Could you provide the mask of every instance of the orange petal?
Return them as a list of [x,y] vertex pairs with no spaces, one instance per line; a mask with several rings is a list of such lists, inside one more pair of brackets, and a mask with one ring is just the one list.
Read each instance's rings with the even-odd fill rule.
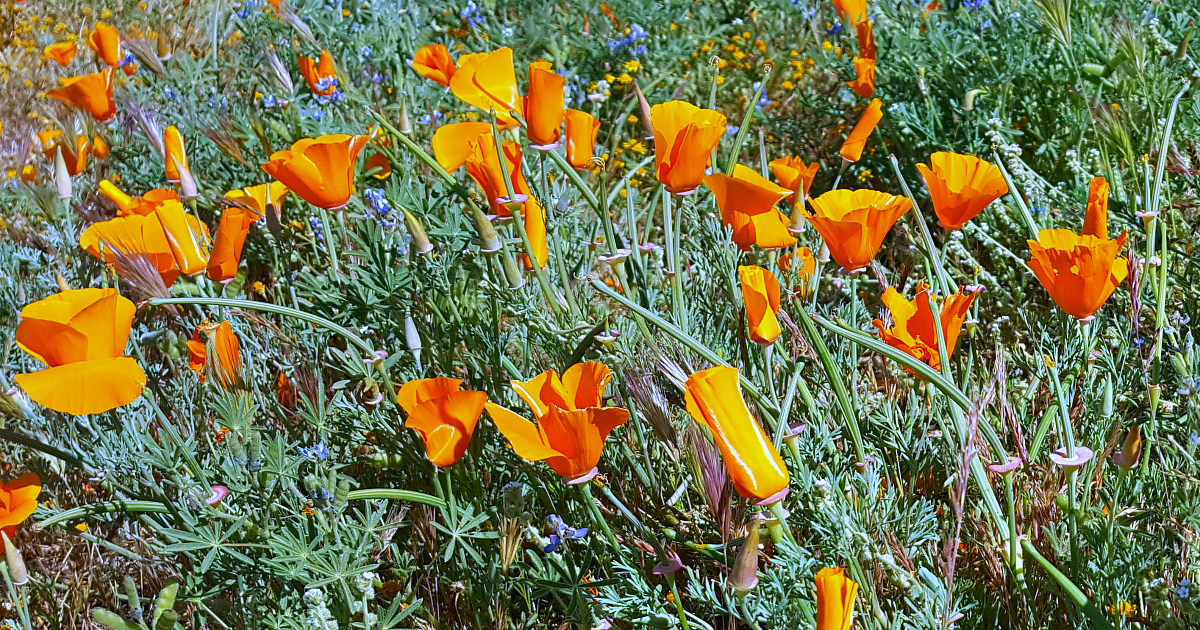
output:
[[780,304],[780,289],[777,279],[766,269],[756,266],[739,266],[738,270],[750,332],[751,339],[760,344],[771,344],[780,336],[781,331],[776,314]]
[[509,441],[517,455],[528,461],[540,461],[554,457],[562,457],[561,453],[548,445],[544,440],[536,425],[506,408],[494,403],[488,402],[485,407],[497,428]]
[[529,65],[529,83],[525,111],[527,118],[527,136],[531,145],[545,147],[549,147],[557,143],[562,135],[560,130],[564,116],[564,92],[565,78],[552,71],[550,62],[536,62]]
[[430,400],[419,406],[407,417],[406,426],[415,430],[421,435],[426,445],[427,458],[436,466],[444,468],[460,460],[467,448],[477,422],[487,400],[487,393],[474,391],[455,391],[441,397]]
[[[38,500],[42,487],[40,478],[34,473],[28,473],[17,478],[0,485],[0,528],[9,533],[8,529],[19,525],[31,516],[35,511],[38,505]],[[0,543],[0,549],[4,549],[4,544]]]
[[840,152],[841,157],[846,161],[855,162],[860,159],[867,140],[883,116],[882,109],[882,102],[877,98],[872,100],[842,146]]
[[249,230],[258,217],[254,212],[235,207],[229,207],[223,213],[206,269],[208,278],[217,282],[227,282],[236,277],[245,241]]
[[398,404],[408,413],[412,414],[420,406],[429,401],[447,396],[461,390],[461,380],[447,377],[436,377],[438,378],[417,379],[406,382],[401,388],[397,395]]
[[591,407],[602,407],[605,389],[612,376],[611,368],[602,363],[590,361],[570,366],[563,374],[561,382],[574,404],[573,408],[580,409]]
[[816,630],[849,630],[852,624],[854,604],[859,585],[846,577],[843,568],[826,568],[818,572],[815,579],[817,594],[817,617]]
[[539,420],[547,413],[550,407],[557,407],[563,409],[574,409],[570,393],[560,380],[555,370],[550,369],[527,381],[512,381],[511,385],[519,396],[526,402]]
[[444,86],[448,86],[457,69],[456,65],[445,46],[441,44],[432,44],[421,47],[414,56],[412,63],[412,67],[419,75],[432,80]]
[[432,146],[435,157],[440,165],[448,172],[453,173],[464,164],[472,152],[471,143],[477,140],[482,134],[490,134],[492,129],[490,124],[485,122],[459,122],[440,126],[434,134],[432,141]]
[[567,161],[572,167],[578,169],[588,169],[592,167],[592,162],[596,140],[600,126],[600,121],[590,114],[579,110],[569,109],[565,111],[567,147],[566,145]]
[[1109,185],[1104,177],[1094,177],[1089,184],[1089,191],[1084,224],[1081,233],[1085,235],[1092,235],[1102,239],[1108,239],[1107,211],[1108,207]]
[[146,383],[146,376],[135,360],[129,357],[116,357],[71,363],[35,372],[15,375],[14,380],[36,403],[53,410],[73,415],[81,415],[102,413],[131,403],[140,395]]

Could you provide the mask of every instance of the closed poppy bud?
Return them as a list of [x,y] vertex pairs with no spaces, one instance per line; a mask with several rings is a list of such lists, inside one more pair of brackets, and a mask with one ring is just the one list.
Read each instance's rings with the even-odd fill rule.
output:
[[867,7],[866,0],[834,0],[833,3],[836,11],[842,21],[846,21],[856,25],[866,19]]
[[600,126],[600,121],[589,113],[569,108],[565,113],[566,141],[566,155],[568,163],[574,168],[580,170],[586,170],[592,168],[592,162],[595,144]]
[[1089,191],[1084,222],[1082,230],[1082,235],[1091,235],[1101,239],[1109,239],[1107,215],[1109,190],[1109,185],[1104,177],[1094,177],[1089,184]]
[[728,581],[730,586],[738,597],[743,597],[754,589],[759,584],[758,571],[758,561],[761,519],[761,514],[756,514],[749,525],[744,542],[736,558]]
[[831,256],[848,272],[860,271],[868,266],[878,251],[887,233],[898,219],[912,207],[910,199],[867,189],[861,189],[853,191],[839,189],[830,191],[812,200],[813,211],[799,208],[822,236]]
[[877,98],[872,100],[840,149],[840,155],[846,162],[855,162],[860,159],[867,140],[883,116],[882,111],[882,102]]
[[397,396],[398,404],[409,414],[404,425],[418,432],[425,444],[427,457],[436,467],[447,467],[458,461],[465,453],[487,399],[486,393],[475,391],[461,391],[461,380],[442,377],[409,381],[400,390]]
[[676,100],[656,105],[651,108],[651,119],[654,131],[655,153],[655,175],[670,193],[683,195],[690,194],[701,184],[713,150],[725,133],[726,117],[719,112],[700,108],[688,102]]
[[19,549],[11,540],[7,532],[0,530],[0,539],[3,543],[8,572],[11,583],[16,586],[20,586],[28,583],[29,579],[27,570],[21,553]]
[[1091,235],[1077,235],[1068,229],[1044,229],[1039,232],[1037,240],[1028,240],[1032,259],[1027,263],[1060,309],[1081,321],[1089,321],[1130,273],[1128,259],[1118,256],[1126,240],[1125,232],[1115,239],[1106,239]]
[[[26,520],[35,512],[42,487],[40,479],[35,473],[28,473],[18,478],[0,484],[0,530],[8,540],[15,535],[18,526]],[[5,544],[6,549],[10,546]]]
[[852,626],[854,603],[860,585],[845,576],[845,569],[838,567],[823,569],[817,573],[815,581],[817,593],[817,617],[816,630],[849,630]]
[[[881,337],[888,344],[906,352],[937,370],[941,368],[937,330],[930,301],[928,285],[922,282],[917,285],[916,294],[913,301],[905,300],[894,287],[888,287],[881,299],[890,312],[891,325],[887,328],[881,319],[873,319],[873,324],[879,329]],[[952,356],[965,318],[978,293],[973,291],[960,292],[948,297],[939,310],[940,325],[944,336],[947,353]]]
[[205,382],[209,376],[214,377],[215,383],[227,390],[233,389],[239,381],[242,364],[239,341],[229,322],[223,321],[218,324],[210,323],[201,324],[194,331],[192,339],[186,342],[190,354],[189,367],[199,375],[201,382]]
[[998,167],[976,157],[947,152],[937,152],[931,155],[930,166],[918,163],[917,168],[925,179],[939,224],[946,229],[959,229],[991,203],[1008,192],[1008,187]]
[[318,61],[308,57],[298,57],[298,63],[300,72],[314,93],[320,96],[328,96],[337,90],[336,68],[331,53],[327,50],[323,50]]
[[638,83],[635,79],[632,83],[635,95],[638,101],[640,116],[639,115],[640,122],[645,132],[645,139],[652,139],[654,136],[654,130],[652,120],[652,109]]
[[429,254],[434,248],[424,228],[416,217],[408,209],[403,210],[407,229],[412,240],[412,245],[415,251],[420,254]]
[[59,79],[61,87],[46,91],[46,96],[63,101],[87,112],[96,120],[102,122],[110,120],[115,114],[115,103],[113,96],[112,80],[115,69],[110,69],[91,74]]
[[134,199],[119,188],[109,180],[105,179],[100,182],[98,186],[99,192],[115,204],[120,211],[127,213],[134,207],[136,203]]
[[686,384],[686,404],[689,414],[697,421],[708,427],[721,453],[735,487],[742,496],[764,503],[778,501],[787,490],[790,476],[771,440],[767,438],[757,419],[752,416],[741,393],[737,368],[718,366],[691,374]]
[[106,159],[111,153],[108,144],[98,135],[93,137],[92,148],[92,155],[98,159]]
[[859,57],[873,60],[877,60],[877,54],[873,32],[872,22],[869,20],[863,20],[856,25],[856,36],[859,43],[860,52]]
[[237,274],[243,248],[249,229],[259,216],[253,212],[237,207],[228,207],[222,214],[206,269],[208,279],[223,283],[231,281]]
[[1136,467],[1139,463],[1142,451],[1142,438],[1139,426],[1134,425],[1128,433],[1120,451],[1112,455],[1112,461],[1124,470],[1130,470]]
[[103,23],[97,23],[88,38],[88,45],[98,57],[106,64],[113,67],[117,66],[121,59],[119,34],[115,28]]
[[777,280],[771,272],[759,266],[738,266],[739,275],[749,327],[750,338],[758,344],[769,344],[774,342],[781,333],[777,315],[780,303],[780,288]]
[[66,41],[46,46],[43,52],[44,56],[53,60],[61,66],[67,66],[77,53],[77,47],[75,41]]
[[66,161],[63,155],[63,147],[59,146],[56,153],[55,164],[55,182],[59,199],[68,200],[72,197],[72,185]]
[[163,144],[165,152],[164,160],[165,164],[166,180],[173,182],[178,182],[180,178],[180,167],[189,168],[184,140],[177,127],[172,125],[165,128],[163,132]]
[[479,53],[462,56],[459,60],[457,69],[450,81],[450,89],[459,99],[486,112],[496,112],[497,124],[502,128],[512,127],[518,124],[509,112],[523,115],[523,102],[518,89],[511,48],[504,47],[489,53]]
[[355,160],[369,139],[365,136],[351,136],[340,134],[332,134],[318,137],[302,139],[293,144],[289,150],[276,151],[271,156],[270,161],[262,166],[263,170],[282,183],[290,190],[317,207],[332,210],[340,209],[346,205],[354,191]]
[[848,86],[856,93],[863,98],[869,98],[873,95],[875,87],[875,77],[876,63],[874,59],[858,57],[854,57],[853,63],[856,73],[856,79],[852,81],[848,82]]
[[538,150],[547,150],[556,147],[562,135],[560,128],[564,117],[564,89],[565,81],[563,77],[552,71],[550,62],[538,61],[529,65],[529,95],[526,99],[525,108],[527,123],[527,135],[531,145]]
[[198,198],[199,196],[195,181],[187,165],[178,163],[174,156],[168,155],[167,159],[168,163],[174,164],[179,176],[178,183],[181,198],[185,200],[190,200]]
[[456,64],[443,44],[430,44],[420,48],[413,57],[412,68],[421,76],[448,87],[457,69]]
[[797,239],[788,232],[788,217],[775,207],[778,202],[790,195],[791,191],[771,182],[749,167],[737,164],[732,175],[717,172],[703,178],[703,182],[713,193],[721,212],[722,222],[733,229],[732,239],[744,252],[754,245],[764,249],[787,247],[795,244]]

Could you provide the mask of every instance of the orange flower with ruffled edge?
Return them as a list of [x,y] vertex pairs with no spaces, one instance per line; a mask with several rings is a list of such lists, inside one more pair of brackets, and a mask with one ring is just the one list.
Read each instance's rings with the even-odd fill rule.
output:
[[745,252],[755,244],[764,249],[787,247],[795,244],[797,239],[788,232],[788,218],[775,207],[778,202],[791,194],[790,190],[777,185],[757,173],[754,169],[739,164],[734,167],[733,176],[717,173],[704,177],[703,182],[712,192],[720,209],[723,223],[733,229],[732,240]]
[[1031,259],[1028,264],[1057,305],[1066,313],[1082,321],[1090,321],[1129,273],[1128,260],[1118,256],[1126,240],[1125,232],[1115,239],[1105,239],[1092,235],[1078,235],[1067,229],[1044,229],[1038,233],[1038,240],[1029,240]]
[[[890,313],[891,325],[887,327],[882,319],[874,319],[872,323],[878,328],[882,341],[920,360],[936,370],[942,369],[938,345],[938,338],[927,284],[922,282],[917,285],[915,298],[911,301],[907,300],[893,287],[888,287],[881,300]],[[960,290],[946,299],[939,309],[939,317],[948,355],[952,356],[965,319],[972,304],[978,295],[977,290]]]
[[352,136],[341,134],[332,134],[302,139],[293,144],[289,150],[276,151],[271,156],[270,161],[262,165],[263,170],[312,205],[329,210],[339,210],[347,204],[354,190],[355,161],[368,141],[367,136]]
[[465,162],[467,172],[483,191],[494,214],[503,217],[512,216],[512,207],[518,203],[534,258],[542,269],[546,266],[548,259],[547,233],[543,208],[534,197],[521,168],[522,154],[520,145],[514,142],[505,142],[503,146],[505,163],[516,197],[508,200],[508,189],[496,150],[494,137],[489,131],[470,142],[471,152]]
[[554,370],[549,370],[528,381],[513,381],[513,387],[529,406],[537,421],[536,425],[506,408],[490,402],[485,405],[494,423],[520,457],[529,461],[544,461],[568,483],[582,483],[595,476],[605,440],[610,432],[627,421],[630,412],[621,408],[603,406],[604,390],[611,376],[611,369],[595,361],[570,366],[560,379]]
[[458,68],[450,82],[449,88],[459,99],[486,112],[496,111],[497,124],[504,128],[515,126],[516,122],[510,113],[523,116],[523,101],[517,84],[511,48],[505,47],[489,53],[478,53],[465,55],[459,59]]
[[222,214],[206,268],[206,276],[211,280],[222,283],[230,282],[237,274],[245,241],[249,230],[260,216],[254,212],[238,207],[228,207]]
[[1082,234],[1095,236],[1100,239],[1109,239],[1107,220],[1108,210],[1109,185],[1104,177],[1094,177],[1089,183],[1089,191]]
[[427,458],[438,468],[447,467],[459,461],[465,453],[479,418],[487,401],[487,396],[485,392],[461,390],[461,380],[452,378],[441,377],[408,381],[398,392],[398,403],[408,414],[405,426],[418,432],[425,444]]
[[691,374],[686,384],[686,406],[689,413],[695,420],[707,426],[722,455],[730,476],[739,494],[764,506],[779,501],[787,491],[790,475],[772,442],[765,434],[759,422],[749,411],[740,389],[738,369],[727,366],[718,366]]
[[569,164],[574,168],[580,170],[586,170],[592,168],[596,141],[600,127],[600,121],[590,114],[581,110],[569,109],[564,113],[566,134],[566,157]]
[[847,83],[847,84],[855,93],[864,98],[869,98],[873,95],[875,87],[875,77],[876,63],[874,59],[858,57],[854,57],[853,62],[856,74],[856,79]]
[[669,192],[681,195],[691,194],[702,182],[713,150],[726,132],[726,116],[714,110],[702,109],[688,102],[676,100],[651,106],[651,117],[655,146],[655,176]]
[[551,62],[540,61],[529,64],[529,76],[528,95],[525,101],[525,110],[527,125],[527,136],[531,145],[538,150],[547,150],[557,147],[562,135],[561,128],[564,117],[564,91],[565,79],[553,71]]
[[328,50],[322,50],[319,60],[304,56],[298,57],[298,64],[301,74],[308,84],[312,92],[320,96],[328,96],[334,93],[337,89],[336,69],[332,55]]
[[815,582],[817,593],[817,617],[816,630],[850,630],[853,621],[854,605],[859,586],[856,582],[846,577],[844,569],[837,567],[821,569],[816,575]]
[[46,46],[43,51],[44,57],[51,59],[61,66],[66,66],[71,62],[77,53],[77,44],[73,41],[65,41]]
[[820,166],[815,160],[807,166],[800,157],[788,156],[773,160],[769,163],[769,167],[781,186],[792,191],[792,195],[788,197],[788,203],[791,207],[800,202],[801,193],[807,199],[813,182]]
[[[42,487],[40,477],[33,473],[28,473],[18,478],[0,484],[0,530],[11,540],[15,535],[17,528],[35,512],[38,505],[38,500]],[[5,549],[4,543],[0,540],[0,551]]]
[[16,334],[17,346],[49,367],[40,371],[14,375],[14,380],[32,400],[49,409],[73,415],[98,414],[129,404],[140,396],[146,383],[146,376],[135,360],[124,355],[136,309],[131,301],[119,295],[115,289],[89,289],[64,291],[28,305],[22,311]]
[[446,47],[442,44],[431,44],[421,47],[415,54],[412,63],[413,69],[421,76],[434,81],[444,86],[449,87],[452,79],[457,70],[457,66]]
[[195,329],[192,338],[186,342],[190,355],[189,368],[199,375],[202,384],[210,376],[214,377],[216,383],[226,390],[232,390],[239,381],[242,364],[239,341],[228,321],[217,323],[206,322]]
[[270,212],[274,212],[275,216],[279,216],[284,200],[288,193],[288,188],[282,182],[275,181],[267,183],[229,191],[225,194],[224,199],[234,203],[243,208],[252,211],[260,217],[265,216]]
[[936,152],[931,155],[930,161],[932,168],[923,164],[917,165],[929,189],[930,197],[941,226],[947,229],[960,229],[991,203],[1008,192],[1008,187],[998,167],[984,160],[971,156],[948,152]]
[[859,43],[860,52],[859,57],[868,59],[877,60],[877,52],[875,42],[873,35],[873,28],[871,20],[863,20],[856,25],[856,37]]
[[781,330],[777,316],[780,305],[780,287],[778,281],[770,271],[758,266],[739,266],[738,271],[749,328],[749,337],[758,344],[771,344],[780,336]]
[[813,211],[801,208],[805,217],[820,233],[833,258],[848,272],[853,273],[865,269],[875,257],[886,235],[897,220],[911,208],[911,201],[907,198],[867,189],[851,191],[841,189],[830,191],[811,200]]
[[114,27],[98,21],[88,39],[88,45],[97,56],[107,65],[111,67],[117,67],[121,61],[120,38],[118,31]]
[[97,121],[106,122],[114,116],[116,111],[113,93],[112,80],[115,69],[108,69],[96,73],[59,79],[61,87],[46,91],[46,96],[62,101],[88,112]]
[[875,98],[870,103],[842,146],[839,153],[846,162],[855,162],[859,160],[869,137],[883,117],[881,99]]
[[160,275],[165,286],[170,288],[180,273],[180,268],[157,212],[144,215],[132,214],[92,224],[80,236],[80,246],[94,256],[100,258],[103,252],[104,261],[109,264],[116,264],[118,255],[126,257],[141,257],[148,261]]

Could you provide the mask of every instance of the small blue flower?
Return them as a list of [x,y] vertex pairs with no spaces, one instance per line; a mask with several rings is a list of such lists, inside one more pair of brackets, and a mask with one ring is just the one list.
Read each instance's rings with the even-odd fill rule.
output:
[[[330,455],[330,451],[323,441],[319,441],[311,447],[298,447],[298,451],[302,456],[315,459],[319,461],[326,459]],[[316,219],[311,220],[315,222],[314,227],[320,222]]]
[[560,516],[551,513],[547,518],[548,523],[553,531],[549,536],[550,542],[543,550],[547,554],[552,553],[565,542],[572,539],[583,539],[589,532],[588,528],[574,528],[567,525]]
[[271,95],[265,95],[262,99],[262,103],[264,107],[274,107],[276,103],[276,99]]
[[837,23],[825,31],[827,35],[836,35],[841,33],[843,29],[842,23]]
[[991,27],[992,25],[992,21],[991,19],[987,19],[983,21],[982,21],[980,25],[981,29],[986,29]]
[[371,46],[364,46],[359,52],[360,57],[365,60],[371,58],[373,53]]
[[726,124],[726,135],[733,135],[737,134],[740,128],[738,126],[730,124]]

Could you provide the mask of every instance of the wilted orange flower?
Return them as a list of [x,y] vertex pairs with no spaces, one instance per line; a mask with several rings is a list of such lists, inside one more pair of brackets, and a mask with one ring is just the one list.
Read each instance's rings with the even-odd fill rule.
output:
[[854,162],[860,159],[867,140],[883,116],[882,111],[882,102],[877,98],[872,100],[840,149],[840,155],[845,161]]
[[867,5],[866,0],[833,0],[834,6],[841,20],[848,21],[852,24],[856,25],[866,19]]
[[931,155],[932,168],[922,164],[917,165],[928,186],[933,205],[941,226],[948,229],[959,229],[977,215],[993,201],[1007,193],[1008,188],[1000,171],[996,166],[976,157],[947,152],[936,152]]
[[321,96],[328,96],[337,90],[336,77],[336,70],[332,54],[327,50],[322,50],[319,61],[309,57],[298,57],[299,70],[313,92]]
[[438,162],[447,172],[452,173],[458,170],[472,153],[472,145],[482,134],[490,134],[492,130],[491,124],[487,122],[470,121],[442,125],[436,130],[431,142],[435,157]]
[[293,144],[289,150],[276,151],[271,156],[270,161],[262,166],[263,170],[282,183],[290,190],[317,207],[332,210],[340,209],[346,205],[354,191],[355,161],[368,140],[367,136],[352,136],[341,134],[332,134],[302,139]]
[[450,80],[449,89],[461,100],[482,110],[496,112],[498,125],[505,127],[517,125],[510,112],[523,116],[523,102],[517,84],[511,48],[504,47],[490,53],[477,53],[465,55],[459,59],[458,68]]
[[480,415],[488,398],[485,392],[461,390],[461,380],[441,377],[409,381],[398,392],[398,403],[408,414],[405,425],[419,433],[426,446],[427,457],[436,467],[447,467],[458,461],[465,453]]
[[595,144],[601,122],[589,113],[569,108],[565,111],[566,131],[566,155],[568,163],[575,169],[585,170],[591,168]]
[[190,356],[189,367],[199,375],[201,382],[205,382],[208,376],[214,377],[217,384],[227,390],[232,389],[238,382],[242,365],[240,353],[240,344],[228,321],[223,321],[218,324],[206,322],[195,329],[192,338],[186,342]]
[[873,95],[875,87],[875,74],[876,64],[875,59],[859,57],[855,57],[853,62],[856,73],[856,79],[847,84],[855,93],[864,98],[869,98]]
[[57,62],[60,66],[64,66],[68,65],[77,53],[77,47],[75,41],[66,41],[46,46],[43,52],[44,56]]
[[[876,319],[872,322],[879,330],[881,338],[890,345],[905,352],[927,364],[935,370],[942,369],[938,347],[938,338],[927,284],[922,282],[917,285],[915,298],[909,302],[893,287],[888,287],[881,299],[890,312],[891,325],[887,328],[881,319]],[[939,316],[948,355],[952,356],[964,321],[972,304],[977,296],[978,292],[961,290],[947,298],[941,306]]]
[[720,209],[723,222],[733,228],[732,240],[743,250],[748,250],[753,244],[765,249],[792,246],[797,241],[788,231],[788,218],[774,206],[792,192],[769,181],[750,168],[740,164],[735,166],[732,176],[717,172],[704,178],[703,182],[712,191]]
[[60,79],[61,87],[46,91],[46,96],[60,100],[90,113],[97,121],[104,122],[110,120],[115,114],[115,102],[113,98],[112,80],[115,69],[108,69],[96,73]]
[[1124,232],[1115,239],[1107,239],[1092,235],[1077,235],[1067,229],[1044,229],[1039,232],[1037,240],[1029,240],[1031,259],[1028,264],[1057,305],[1065,312],[1081,321],[1089,321],[1128,275],[1128,259],[1118,256],[1127,237]]
[[525,102],[525,113],[527,117],[527,135],[530,143],[534,148],[545,150],[556,146],[562,135],[560,128],[564,117],[564,78],[553,71],[551,62],[540,61],[529,64],[529,94]]
[[[35,511],[38,505],[38,498],[42,488],[40,478],[35,473],[28,473],[18,478],[0,484],[0,530],[11,540],[15,534],[17,527],[31,516]],[[5,549],[4,543],[0,539],[0,551]]]
[[1089,183],[1089,191],[1083,228],[1081,234],[1086,235],[1091,235],[1101,239],[1108,239],[1107,213],[1109,190],[1109,185],[1104,177],[1094,177]]
[[23,308],[16,333],[16,341],[21,348],[49,367],[40,371],[15,375],[14,380],[34,401],[49,409],[73,415],[96,414],[129,404],[141,394],[146,382],[145,374],[134,359],[124,355],[136,309],[131,301],[119,295],[115,289],[78,289],[60,292]]
[[222,283],[231,281],[237,274],[243,248],[250,226],[260,217],[256,213],[236,206],[226,208],[222,214],[207,265],[207,277],[211,280]]
[[758,344],[771,344],[782,334],[777,316],[780,304],[780,289],[778,281],[770,271],[758,266],[739,266],[738,270],[749,328],[749,337]]
[[225,194],[224,198],[237,204],[243,208],[251,210],[260,217],[267,215],[268,211],[273,211],[277,217],[288,192],[288,188],[282,182],[274,181],[267,183],[229,191]]
[[866,189],[852,191],[841,189],[830,191],[812,200],[813,212],[802,209],[804,215],[823,237],[832,257],[848,272],[855,272],[866,268],[876,254],[884,238],[899,217],[911,209],[911,201],[907,198]]
[[431,44],[421,47],[415,54],[412,63],[412,67],[419,75],[445,86],[449,86],[457,68],[455,63],[445,46],[441,44]]
[[856,36],[858,40],[860,52],[859,57],[875,60],[877,60],[877,54],[873,32],[872,22],[869,20],[863,20],[856,25]]
[[746,498],[774,503],[787,490],[790,476],[771,440],[767,438],[758,420],[751,415],[740,390],[738,369],[727,366],[717,366],[690,375],[686,385],[686,404],[689,414],[697,421],[708,427],[716,444],[721,452],[728,471],[738,492]]
[[651,116],[655,145],[655,175],[669,192],[677,194],[690,194],[701,184],[712,151],[725,133],[726,117],[719,112],[700,108],[688,102],[676,100],[656,105],[651,108]]
[[486,405],[492,420],[509,441],[518,455],[529,461],[544,461],[567,481],[582,482],[594,476],[604,443],[611,430],[625,423],[629,415],[626,409],[603,406],[604,391],[612,372],[607,366],[593,361],[568,367],[561,380],[554,370],[549,370],[529,381],[513,381],[514,390],[527,402],[537,421],[536,425],[502,406],[492,403]]
[[860,585],[845,576],[845,570],[839,567],[824,568],[817,573],[815,581],[817,593],[817,617],[816,630],[849,630],[852,626],[854,603]]
[[121,60],[120,43],[120,37],[118,31],[113,27],[101,22],[95,24],[95,28],[89,36],[88,41],[89,46],[98,57],[108,66],[117,67]]
[[92,155],[98,159],[102,160],[108,158],[111,152],[108,144],[99,135],[93,136],[92,147]]
[[165,153],[164,162],[166,177],[167,181],[176,182],[180,181],[180,168],[190,170],[183,138],[176,126],[172,125],[165,128],[163,132],[163,144]]
[[801,188],[803,196],[807,197],[820,165],[815,160],[806,166],[802,158],[796,157],[783,157],[770,161],[769,167],[781,186],[792,191],[792,195],[788,197],[788,205],[794,205],[800,202]]
[[487,197],[492,212],[499,216],[513,216],[508,202],[520,203],[521,212],[534,257],[542,269],[546,266],[548,259],[547,234],[543,209],[534,197],[521,169],[522,154],[520,144],[505,141],[503,148],[505,155],[504,160],[517,198],[509,200],[507,186],[496,150],[494,137],[489,131],[470,143],[472,150],[465,163],[468,174],[479,186]]

